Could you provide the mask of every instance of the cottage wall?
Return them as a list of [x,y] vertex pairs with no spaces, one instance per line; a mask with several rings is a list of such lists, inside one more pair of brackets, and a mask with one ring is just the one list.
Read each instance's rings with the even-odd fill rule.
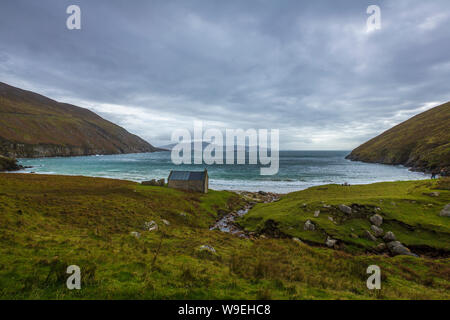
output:
[[169,180],[168,185],[168,187],[178,189],[206,193],[207,191],[207,181],[195,180],[197,181],[189,181],[173,180]]

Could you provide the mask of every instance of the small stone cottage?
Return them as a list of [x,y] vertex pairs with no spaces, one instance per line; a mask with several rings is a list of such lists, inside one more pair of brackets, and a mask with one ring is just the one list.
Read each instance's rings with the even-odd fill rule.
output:
[[208,174],[206,169],[203,171],[171,171],[168,180],[168,187],[178,189],[197,192],[208,193]]

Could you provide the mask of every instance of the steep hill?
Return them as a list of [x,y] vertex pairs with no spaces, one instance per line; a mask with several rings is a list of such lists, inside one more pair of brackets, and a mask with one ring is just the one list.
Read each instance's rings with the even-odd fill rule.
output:
[[38,94],[20,89],[0,82],[0,154],[11,157],[37,157],[60,156],[73,156],[97,154],[111,154],[151,152],[159,150],[137,136],[130,133],[123,128],[104,119],[89,110],[72,105],[58,102]]
[[353,160],[368,162],[388,164],[401,164],[417,170],[428,171],[439,170],[443,168],[450,169],[450,101],[420,114],[394,127],[353,150],[347,158]]

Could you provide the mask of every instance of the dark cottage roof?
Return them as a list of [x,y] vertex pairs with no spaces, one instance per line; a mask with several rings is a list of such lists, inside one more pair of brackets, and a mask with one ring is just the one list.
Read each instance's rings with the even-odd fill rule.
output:
[[205,171],[171,171],[168,180],[185,181],[201,181],[205,179],[206,177],[207,172]]

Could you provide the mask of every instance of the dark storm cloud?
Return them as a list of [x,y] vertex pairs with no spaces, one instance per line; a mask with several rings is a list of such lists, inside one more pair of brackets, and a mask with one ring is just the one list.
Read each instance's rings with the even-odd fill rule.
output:
[[[419,1],[218,1],[47,1],[3,1],[0,5],[0,80],[89,108],[156,144],[167,144],[173,129],[181,127],[191,128],[193,119],[204,120],[207,125],[222,128],[279,128],[282,148],[300,148],[349,149],[412,115],[449,99],[450,57],[450,3],[446,0],[429,2]],[[374,3],[381,7],[382,21],[381,30],[366,33],[366,7]],[[71,4],[80,5],[82,15],[82,29],[70,31],[66,27],[66,7]]]

